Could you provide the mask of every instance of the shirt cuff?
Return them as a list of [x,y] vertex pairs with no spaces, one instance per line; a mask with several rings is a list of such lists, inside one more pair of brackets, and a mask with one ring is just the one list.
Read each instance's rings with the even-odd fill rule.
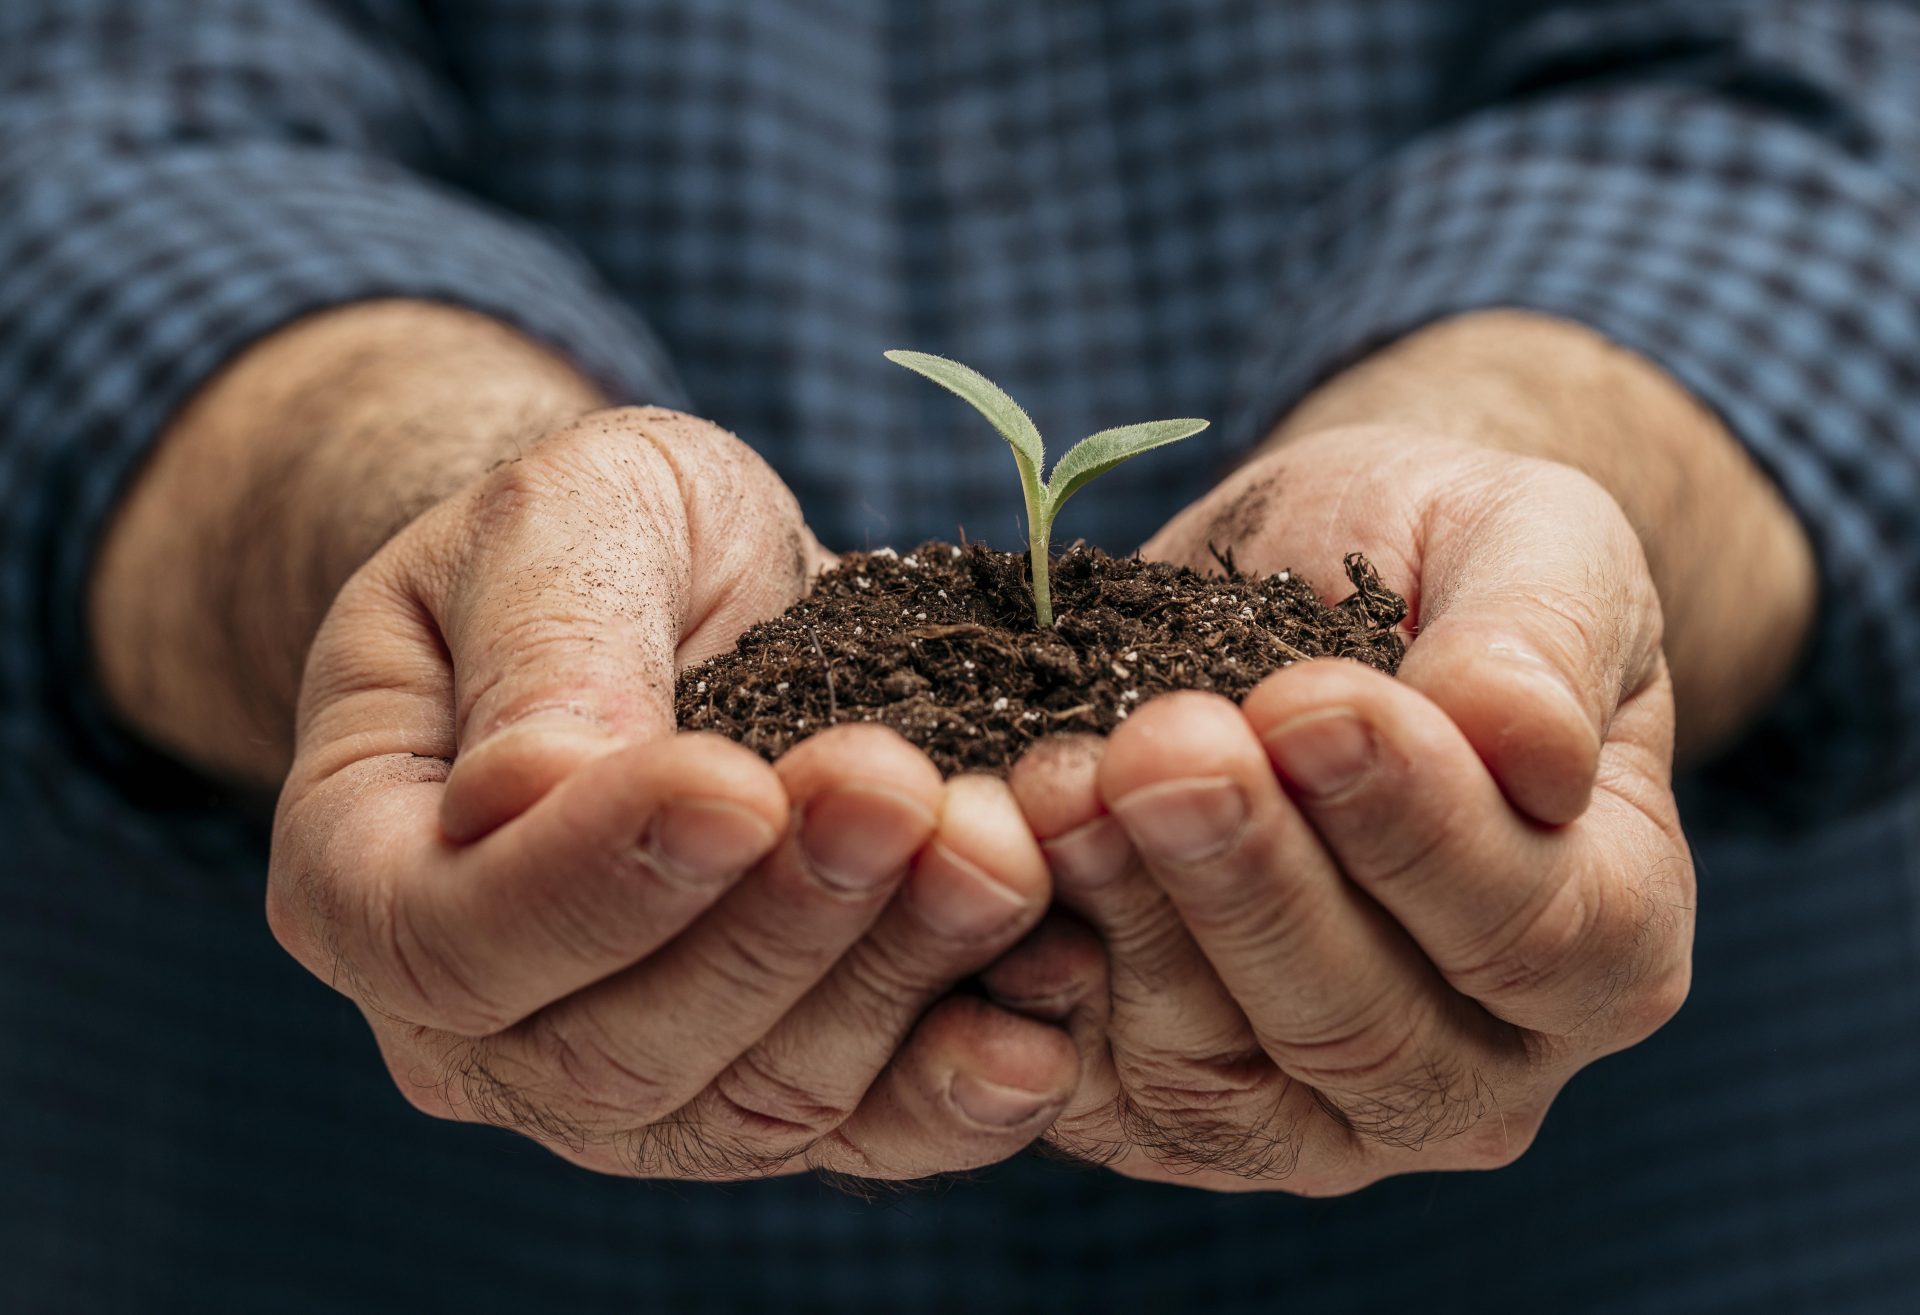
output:
[[1526,309],[1579,322],[1656,362],[1724,420],[1783,491],[1813,541],[1820,567],[1821,604],[1811,645],[1783,698],[1699,779],[1720,805],[1751,821],[1797,824],[1860,810],[1920,777],[1920,501],[1920,365],[1912,307],[1920,305],[1920,203],[1870,162],[1806,130],[1682,88],[1622,88],[1495,109],[1407,147],[1314,212],[1281,281],[1281,299],[1241,389],[1235,433],[1257,438],[1321,381],[1395,339],[1442,318],[1496,306]]
[[5,534],[0,566],[0,632],[17,636],[0,696],[7,723],[7,759],[64,829],[125,825],[183,834],[202,824],[223,836],[230,830],[232,802],[146,751],[119,730],[91,680],[83,606],[94,547],[119,495],[170,418],[211,375],[250,344],[304,314],[365,299],[404,298],[445,302],[495,317],[558,352],[618,400],[678,403],[678,389],[658,342],[599,283],[585,263],[546,233],[377,160],[338,151],[265,143],[87,162],[27,197],[7,223],[9,249],[25,254],[0,296],[11,341],[0,347],[0,392],[12,410],[0,487]]

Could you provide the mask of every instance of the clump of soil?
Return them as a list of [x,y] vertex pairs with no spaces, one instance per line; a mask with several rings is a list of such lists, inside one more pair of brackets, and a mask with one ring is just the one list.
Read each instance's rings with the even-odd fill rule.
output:
[[719,732],[770,758],[830,724],[864,721],[884,723],[923,749],[946,774],[974,771],[1004,774],[1032,741],[1060,731],[1108,733],[1141,704],[1163,692],[1190,687],[1240,699],[1273,670],[1313,656],[1346,656],[1392,675],[1405,649],[1396,628],[1407,606],[1357,553],[1345,559],[1354,594],[1329,607],[1306,581],[1288,571],[1261,578],[1238,572],[1227,553],[1220,576],[1076,546],[1053,561],[1054,628],[1036,628],[1023,555],[930,542],[904,555],[889,549],[849,554],[794,608],[745,632],[734,650],[687,669],[677,680],[676,711],[681,729]]

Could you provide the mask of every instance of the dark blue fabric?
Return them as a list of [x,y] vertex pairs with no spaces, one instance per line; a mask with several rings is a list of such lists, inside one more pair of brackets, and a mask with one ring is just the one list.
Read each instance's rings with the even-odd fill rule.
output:
[[[0,1311],[763,1310],[1200,1310],[1907,1311],[1920,1300],[1920,351],[1920,8],[1861,0],[1293,0],[11,0],[0,6]],[[741,431],[793,484],[822,538],[839,547],[953,533],[1018,542],[1003,453],[878,353],[897,344],[950,352],[987,370],[1062,435],[1158,413],[1226,417],[1206,441],[1222,463],[1326,373],[1428,320],[1480,306],[1525,305],[1585,322],[1657,360],[1725,418],[1790,496],[1819,547],[1824,598],[1814,648],[1779,709],[1686,797],[1703,885],[1697,994],[1670,1029],[1573,1083],[1533,1152],[1505,1172],[1399,1179],[1340,1202],[1198,1195],[1032,1160],[868,1205],[807,1182],[671,1189],[590,1177],[509,1136],[423,1120],[392,1089],[356,1013],[274,948],[259,912],[260,825],[123,741],[89,690],[78,600],[100,521],[170,413],[241,346],[309,309],[395,294],[475,305],[557,346],[622,397],[686,405]],[[1061,529],[1125,548],[1204,488],[1215,471],[1201,461],[1127,468]]]

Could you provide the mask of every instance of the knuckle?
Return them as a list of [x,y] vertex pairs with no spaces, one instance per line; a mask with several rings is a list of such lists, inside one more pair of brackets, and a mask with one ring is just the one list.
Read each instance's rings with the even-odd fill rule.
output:
[[1571,879],[1562,883],[1547,899],[1519,913],[1509,924],[1490,934],[1485,944],[1469,951],[1446,975],[1451,984],[1471,998],[1483,1000],[1538,996],[1559,988],[1580,962],[1600,928],[1602,913],[1581,880]]
[[1353,1088],[1339,1087],[1315,1088],[1324,1110],[1360,1139],[1406,1150],[1419,1150],[1432,1143],[1454,1139],[1479,1124],[1484,1107],[1477,1094],[1471,1095],[1463,1076],[1439,1059],[1428,1056],[1380,1084]]
[[[1597,568],[1604,572],[1582,581],[1530,588],[1519,600],[1530,618],[1531,637],[1540,645],[1541,655],[1568,679],[1574,692],[1614,687],[1616,697],[1636,685],[1651,671],[1660,636],[1660,611],[1644,568],[1633,575],[1613,568]],[[1631,540],[1631,551],[1638,556],[1638,540]]]
[[593,891],[612,889],[630,893],[618,903],[631,909],[652,907],[638,894],[650,886],[672,887],[672,883],[634,846],[612,852],[603,860],[608,881],[604,886],[574,879],[546,900],[539,919],[541,930],[568,962],[592,970],[604,971],[607,965],[623,965],[631,960],[637,920],[608,908],[610,901],[591,898]]
[[[1238,1054],[1212,1060],[1160,1059],[1131,1064],[1117,1118],[1123,1146],[1139,1150],[1152,1162],[1175,1173],[1216,1172],[1251,1180],[1269,1181],[1290,1178],[1299,1168],[1303,1143],[1300,1115],[1287,1112],[1289,1085],[1262,1055]],[[1110,1133],[1105,1145],[1095,1140],[1089,1149],[1112,1155]]]
[[417,1112],[439,1120],[458,1120],[459,1114],[450,1092],[450,1076],[448,1072],[435,1070],[419,1061],[419,1057],[410,1051],[398,1053],[389,1050],[386,1057],[387,1068],[394,1085],[408,1105]]
[[660,852],[659,834],[651,827],[634,844],[609,846],[594,859],[610,890],[622,893],[617,905],[627,917],[610,916],[606,900],[578,882],[567,887],[581,896],[570,905],[588,949],[607,948],[616,959],[628,956],[633,935],[645,935],[645,925],[636,925],[644,909],[692,907],[703,911],[752,867],[748,863],[732,869],[690,873]]
[[882,936],[869,936],[857,944],[840,962],[849,988],[841,993],[850,1007],[868,1015],[861,1022],[894,1026],[900,1012],[917,1007],[936,986],[936,966],[909,959],[901,946]]
[[612,423],[643,440],[673,475],[685,506],[699,509],[717,531],[764,520],[798,526],[804,522],[797,501],[784,482],[762,456],[732,432],[706,419],[658,407],[624,407],[605,414]]
[[1299,879],[1255,844],[1213,866],[1187,869],[1176,893],[1173,882],[1162,882],[1177,907],[1177,916],[1167,920],[1172,926],[1158,929],[1164,934],[1178,933],[1220,948],[1219,953],[1258,952],[1277,946],[1303,943],[1313,936],[1321,918],[1326,917],[1326,902],[1313,899],[1313,883]]
[[581,445],[563,435],[551,436],[520,457],[495,466],[468,494],[457,530],[456,549],[485,548],[490,545],[515,542],[547,514],[548,509],[587,479],[591,459]]
[[1160,1167],[1182,1174],[1212,1171],[1251,1181],[1281,1181],[1291,1179],[1299,1171],[1304,1147],[1297,1124],[1258,1117],[1228,1117],[1211,1110],[1187,1108],[1149,1108],[1130,1102],[1122,1120],[1127,1142]]
[[1112,986],[1116,998],[1147,999],[1188,984],[1192,979],[1196,951],[1190,926],[1167,905],[1148,916],[1128,917],[1113,924],[1108,931]]
[[1313,1032],[1300,1031],[1286,1038],[1266,1038],[1267,1050],[1290,1074],[1314,1086],[1356,1090],[1387,1086],[1397,1072],[1414,1058],[1427,1022],[1420,1012],[1402,1007],[1396,993],[1383,989],[1369,998],[1357,1001],[1338,1015],[1330,1016]]
[[776,1053],[772,1047],[763,1044],[747,1051],[716,1080],[713,1089],[721,1116],[732,1126],[729,1130],[756,1143],[798,1151],[843,1124],[852,1112],[852,1105],[843,1095],[822,1092],[818,1084],[804,1078],[790,1060]]
[[701,416],[656,405],[624,405],[594,413],[584,419],[637,436],[669,457],[677,453],[685,453],[704,459],[722,457],[732,460],[764,464],[752,447],[726,428]]
[[583,1011],[564,1023],[546,1015],[537,1015],[526,1031],[535,1070],[546,1076],[546,1083],[567,1096],[569,1103],[585,1110],[619,1114],[628,1119],[652,1120],[670,1112],[678,1102],[669,1082],[669,1067],[644,1054],[630,1043],[616,1042],[602,1022]]
[[320,865],[297,862],[286,855],[292,845],[283,838],[276,838],[270,864],[265,913],[270,932],[285,951],[313,971],[321,973],[324,959],[339,960],[335,889]]
[[384,965],[369,1004],[396,1017],[466,1037],[491,1036],[516,1022],[515,1013],[503,1002],[492,998],[479,987],[480,974],[451,951],[447,937],[421,927],[418,908],[392,891],[371,901],[375,941],[382,951]]
[[1413,827],[1414,814],[1407,813],[1401,823],[1360,839],[1359,843],[1373,852],[1359,854],[1350,864],[1351,875],[1363,885],[1379,889],[1417,884],[1419,879],[1438,870],[1437,860],[1452,840],[1442,822],[1448,819],[1427,819],[1424,826]]
[[710,938],[703,938],[703,966],[719,981],[723,993],[742,1002],[758,999],[785,983],[814,979],[831,962],[833,951],[829,946],[802,944],[799,937],[785,934],[753,918],[715,918]]
[[844,1126],[834,1129],[808,1148],[804,1155],[805,1165],[820,1176],[823,1181],[857,1198],[872,1199],[872,1184],[914,1176],[900,1171],[851,1134]]
[[546,437],[519,457],[496,465],[462,497],[451,502],[430,556],[445,582],[466,597],[536,601],[551,587],[587,583],[562,548],[603,524],[605,515],[619,515],[638,537],[667,540],[684,527],[684,505],[672,464],[657,441],[633,443],[629,434],[613,434],[606,424],[583,423]]
[[435,1081],[423,1081],[390,1068],[389,1072],[396,1088],[410,1107],[417,1112],[441,1121],[455,1121],[456,1117],[443,1083]]
[[1291,1076],[1310,1086],[1322,1111],[1363,1141],[1413,1149],[1461,1134],[1478,1123],[1485,1093],[1484,1084],[1462,1072],[1457,1062],[1427,1047],[1432,1031],[1422,1011],[1388,1007],[1385,997],[1354,1013],[1349,1023],[1331,1028],[1319,1039],[1276,1047],[1276,1057]]
[[553,492],[552,478],[547,461],[524,457],[494,466],[473,492],[470,509],[476,533],[510,528]]
[[265,900],[265,914],[269,931],[282,948],[303,962],[311,942],[309,914],[311,910],[310,902],[295,899],[292,892],[302,881],[302,877],[286,875],[280,857],[277,852],[271,860]]
[[700,431],[724,432],[711,422],[694,415],[663,406],[651,404],[626,404],[599,409],[582,418],[583,422],[602,421],[625,428],[643,429],[649,426],[685,426]]
[[540,930],[571,963],[602,973],[608,965],[630,964],[639,945],[653,945],[659,942],[658,919],[675,910],[683,918],[708,908],[731,882],[730,874],[686,876],[658,856],[647,841],[599,847],[576,874],[565,874],[539,891]]
[[1213,863],[1183,864],[1161,861],[1155,876],[1177,905],[1178,920],[1191,935],[1227,953],[1266,943],[1287,923],[1296,901],[1288,896],[1298,890],[1294,883],[1277,879],[1269,886],[1239,863]]
[[495,619],[476,633],[469,663],[483,673],[461,690],[460,742],[469,745],[504,727],[540,712],[585,713],[591,721],[590,711],[564,699],[557,699],[548,684],[512,680],[516,673],[563,671],[585,672],[605,665],[604,620],[545,603],[510,616]]
[[1054,966],[1017,963],[1004,967],[997,963],[980,977],[992,1000],[1006,1008],[1034,1017],[1058,1021],[1072,1018],[1104,990],[1104,964],[1096,964],[1083,970],[1072,965]]
[[1212,1110],[1244,1104],[1251,1097],[1264,1091],[1275,1071],[1263,1052],[1238,1050],[1214,1056],[1128,1053],[1123,1076],[1130,1102],[1145,1110]]
[[1689,996],[1691,984],[1691,962],[1683,962],[1648,981],[1643,981],[1625,1003],[1621,1025],[1627,1042],[1636,1043],[1652,1035],[1677,1015]]
[[547,1098],[547,1094],[522,1078],[517,1066],[477,1044],[469,1043],[450,1053],[441,1087],[457,1119],[482,1123],[523,1134],[536,1141],[582,1151],[596,1140],[592,1130]]
[[[1581,955],[1586,982],[1585,1021],[1598,1022],[1612,1032],[1630,1032],[1637,1041],[1664,1023],[1671,1013],[1661,1013],[1668,1001],[1662,997],[1672,984],[1660,965],[1679,962],[1673,948],[1680,921],[1671,907],[1661,902],[1650,889],[1630,882],[1610,882],[1599,887],[1604,910],[1594,918],[1594,928]],[[1684,994],[1685,977],[1679,983]]]
[[1524,601],[1537,619],[1543,621],[1548,632],[1547,638],[1554,651],[1550,656],[1558,658],[1572,670],[1579,671],[1594,656],[1608,655],[1618,646],[1620,638],[1609,600],[1598,589],[1584,588],[1538,588],[1528,591]]

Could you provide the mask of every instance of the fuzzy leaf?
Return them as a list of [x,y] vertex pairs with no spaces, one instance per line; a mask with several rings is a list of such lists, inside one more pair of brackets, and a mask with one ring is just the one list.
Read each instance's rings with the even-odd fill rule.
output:
[[1045,456],[1042,438],[1028,414],[994,383],[970,367],[937,355],[901,350],[891,350],[884,353],[887,359],[934,381],[965,400],[988,419],[1031,469],[1033,480],[1039,480],[1044,470]]
[[1048,484],[1048,499],[1050,515],[1085,484],[1137,455],[1196,434],[1209,427],[1209,421],[1198,419],[1175,419],[1142,423],[1103,431],[1084,439],[1062,456],[1052,472]]

